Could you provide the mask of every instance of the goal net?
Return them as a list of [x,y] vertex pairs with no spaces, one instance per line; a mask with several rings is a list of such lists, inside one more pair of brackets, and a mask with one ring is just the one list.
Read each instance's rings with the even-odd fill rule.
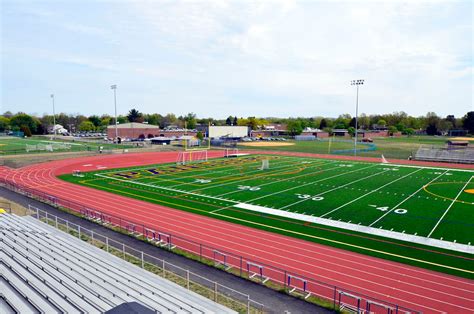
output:
[[269,159],[263,159],[262,162],[262,166],[261,164],[260,170],[264,170],[269,169]]
[[76,177],[84,177],[84,174],[83,176],[80,170],[73,170],[72,175]]
[[188,163],[195,162],[200,162],[207,161],[208,159],[208,151],[206,150],[197,150],[195,151],[183,151],[179,152],[177,160],[177,164],[183,165]]
[[237,157],[239,153],[239,150],[236,148],[226,148],[225,151],[224,157],[228,158],[231,157]]
[[35,151],[37,150],[37,146],[36,145],[32,145],[26,144],[26,152]]

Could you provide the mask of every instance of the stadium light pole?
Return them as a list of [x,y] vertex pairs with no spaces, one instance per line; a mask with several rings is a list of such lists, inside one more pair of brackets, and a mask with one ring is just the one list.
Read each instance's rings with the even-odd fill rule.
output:
[[118,132],[117,123],[118,125],[117,116],[117,112],[116,97],[116,93],[117,85],[111,85],[111,88],[114,92],[114,98],[115,116],[115,132],[117,142],[118,140]]
[[356,95],[356,106],[355,125],[355,130],[354,149],[354,156],[357,156],[357,147],[358,127],[358,100],[359,90],[359,86],[364,84],[364,79],[360,79],[356,80],[352,80],[351,82],[351,85],[355,85],[357,90]]
[[56,131],[55,124],[56,126],[55,117],[55,101],[54,94],[51,94],[53,110],[53,137],[54,139],[56,135]]

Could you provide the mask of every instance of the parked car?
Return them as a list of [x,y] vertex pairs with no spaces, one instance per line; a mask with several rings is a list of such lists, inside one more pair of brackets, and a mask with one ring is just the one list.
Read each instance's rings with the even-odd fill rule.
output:
[[365,142],[372,143],[373,141],[373,139],[369,138],[364,138],[360,141]]

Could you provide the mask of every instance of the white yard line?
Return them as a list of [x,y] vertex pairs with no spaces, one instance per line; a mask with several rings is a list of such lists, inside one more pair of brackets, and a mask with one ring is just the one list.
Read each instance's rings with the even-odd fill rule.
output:
[[[158,177],[149,176],[143,177],[138,179],[137,181],[141,179],[153,179],[151,178],[159,179],[158,182],[170,182],[184,179],[195,178],[202,178],[207,175],[212,174],[227,173],[231,171],[235,171],[235,166],[240,166],[241,164],[230,164],[225,166],[223,170],[213,170],[212,166],[207,168],[203,168],[192,170],[194,169],[185,170],[180,172],[157,176]],[[193,184],[195,182],[185,182],[167,186],[173,188],[185,185]],[[289,161],[282,161],[277,164],[284,164],[289,163]],[[289,167],[288,165],[280,167],[282,168]],[[258,164],[259,161],[256,161],[252,163]],[[216,178],[224,177],[225,176],[219,176]],[[253,172],[257,172],[260,170],[252,171]],[[276,169],[281,168],[279,167],[275,167]],[[175,176],[180,175],[180,178]],[[167,168],[165,167],[162,169],[164,170]],[[206,173],[201,173],[204,171]],[[170,177],[166,178],[163,177]]]
[[453,200],[442,216],[438,221],[427,237],[429,238],[441,222],[448,212],[465,189],[472,179],[473,177],[472,175],[470,178],[459,192]]
[[[258,179],[259,177],[263,177],[269,174],[270,173],[261,172],[263,171],[258,169],[251,171],[245,172],[245,176],[246,175],[254,173],[259,173],[259,172],[263,173],[262,176],[258,176],[253,178],[247,179],[243,179],[230,182],[229,184],[237,182],[241,182],[247,180],[254,179]],[[331,162],[322,162],[318,163],[316,162],[310,167],[306,167],[306,169],[309,169],[324,165],[331,164]],[[285,169],[290,168],[295,166],[293,162],[291,164],[278,167],[273,167],[269,170],[280,169]],[[223,185],[225,184],[221,185],[210,185],[206,187],[192,190],[193,191],[198,191],[214,187],[219,187]],[[190,184],[188,183],[182,183],[175,185],[171,186],[171,187],[175,187]],[[231,171],[235,173],[235,168],[233,169],[228,169],[224,171],[227,172]],[[286,163],[285,164],[290,162],[291,161],[288,161],[279,163],[278,164]],[[216,178],[218,179],[226,176],[220,176]],[[216,179],[215,177],[211,177],[212,180]],[[193,177],[191,176],[187,176],[187,178]],[[214,172],[210,171],[213,173],[217,173],[218,172]],[[274,174],[271,171],[270,174]]]
[[376,223],[382,219],[387,215],[398,208],[398,207],[404,203],[408,200],[415,195],[425,187],[438,179],[448,172],[450,170],[446,170],[446,171],[436,177],[432,180],[426,184],[425,184],[410,195],[395,206],[393,208],[386,212],[380,217],[370,224],[369,227],[373,226]]
[[122,182],[145,186],[148,187],[156,188],[169,191],[176,192],[176,193],[192,195],[221,201],[235,203],[239,203],[239,202],[226,199],[207,195],[202,195],[200,194],[182,190],[153,185],[154,184],[148,184],[131,180],[121,179],[113,177],[102,175],[104,174],[95,174],[95,176],[98,176],[107,179],[109,179]]
[[[343,173],[324,178],[320,180],[315,181],[294,187],[282,190],[269,194],[249,200],[245,203],[248,203],[261,199],[274,195],[286,192],[290,190],[313,184],[319,182],[327,180],[350,173],[358,171],[377,166],[380,166],[377,164],[375,165],[374,165],[355,170],[348,172]],[[210,213],[213,213],[226,209],[230,208],[232,206],[228,206],[213,211]],[[278,181],[275,181],[260,185],[260,186],[272,184],[276,183],[281,181],[282,180]],[[326,169],[326,171],[338,168],[339,167],[336,167],[332,168]],[[287,179],[281,179],[284,180],[289,180]],[[291,179],[295,178],[294,176],[293,178],[289,178]]]
[[389,238],[436,247],[472,254],[474,253],[474,247],[470,245],[450,242],[418,236],[392,231],[345,222],[332,220],[325,218],[316,217],[303,214],[299,214],[294,212],[283,211],[266,207],[253,205],[244,203],[240,203],[233,206],[234,207],[256,212],[268,214],[317,224],[335,227],[341,229],[352,230],[357,232],[361,232],[372,235],[376,235]]
[[387,186],[405,178],[417,172],[422,170],[423,169],[419,169],[417,170],[412,172],[397,179],[386,184],[359,197],[336,208],[320,216],[321,218],[330,214],[346,206],[375,192]]
[[[267,175],[263,174],[264,175],[250,178],[232,181],[227,183],[223,183],[218,185],[214,185],[202,188],[194,189],[190,191],[199,191],[212,188],[218,188],[227,185],[244,182],[246,181],[259,179],[259,177],[264,177]],[[338,162],[326,162],[328,163],[319,164],[309,167],[304,168],[306,169],[310,169],[318,167],[318,166],[329,165],[333,164]],[[219,197],[230,194],[235,193],[242,192],[241,190],[237,190],[218,195]],[[287,179],[282,179],[279,181],[283,180],[287,180],[297,178],[302,176],[306,176],[309,174],[302,174],[304,175],[295,176],[291,178]],[[265,184],[262,184],[258,186],[263,186],[277,182],[278,181],[276,181]],[[326,171],[338,168],[339,167],[333,167],[335,168],[324,169],[322,170]]]
[[417,168],[426,169],[441,170],[445,170],[463,172],[469,172],[474,173],[474,170],[464,169],[453,168],[443,167],[437,167],[421,166],[411,165],[397,164],[387,163],[389,164],[384,164],[384,166],[392,166],[410,168]]
[[[313,196],[320,196],[331,192],[345,187],[353,184],[360,181],[365,180],[374,176],[376,176],[392,170],[383,170],[385,171],[378,172],[369,176],[361,178],[343,185],[337,187],[320,193]],[[303,199],[291,204],[285,206],[280,208],[280,210],[290,207],[311,199],[312,198],[306,198],[308,199]]]

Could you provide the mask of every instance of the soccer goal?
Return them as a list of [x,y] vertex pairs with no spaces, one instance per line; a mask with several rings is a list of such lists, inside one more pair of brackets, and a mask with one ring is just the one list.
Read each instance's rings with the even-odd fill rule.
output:
[[26,148],[25,146],[26,152],[34,151],[38,150],[37,145],[32,145],[26,144]]
[[193,162],[200,162],[207,161],[208,159],[208,151],[206,150],[195,150],[191,151],[180,151],[178,155],[177,162],[177,164],[182,165]]
[[235,157],[239,156],[239,152],[238,148],[226,148],[225,150],[224,157],[226,158]]
[[72,175],[76,177],[84,177],[84,176],[81,172],[81,170],[73,170]]

